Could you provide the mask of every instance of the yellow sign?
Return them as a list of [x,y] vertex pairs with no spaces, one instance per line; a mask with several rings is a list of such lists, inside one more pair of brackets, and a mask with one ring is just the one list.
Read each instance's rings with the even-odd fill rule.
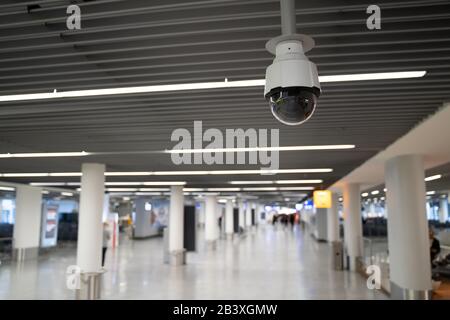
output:
[[317,190],[319,191],[314,191],[313,195],[313,199],[315,207],[318,208],[331,208],[331,201],[332,203],[331,195],[331,191],[327,190]]

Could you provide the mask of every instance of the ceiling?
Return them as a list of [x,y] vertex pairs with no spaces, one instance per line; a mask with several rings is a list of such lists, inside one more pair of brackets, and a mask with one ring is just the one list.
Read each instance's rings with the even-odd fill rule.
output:
[[[0,153],[81,151],[121,153],[102,156],[74,158],[0,159],[0,172],[54,172],[79,171],[82,162],[105,162],[108,171],[206,170],[201,165],[177,166],[170,161],[170,155],[161,153],[135,154],[128,152],[172,149],[171,134],[176,127],[192,130],[194,120],[203,120],[203,128],[231,128],[280,129],[280,145],[356,144],[356,149],[336,151],[292,151],[280,153],[280,168],[333,168],[333,173],[277,175],[274,179],[324,179],[323,187],[329,186],[403,135],[424,118],[434,113],[450,95],[450,1],[376,1],[382,10],[382,30],[369,31],[366,27],[366,4],[356,1],[296,1],[298,32],[312,35],[317,45],[307,56],[317,64],[320,75],[418,70],[427,70],[425,78],[413,79],[325,83],[316,113],[306,124],[294,127],[282,125],[274,119],[264,98],[262,87],[205,90],[19,102],[0,102]],[[2,0],[0,4],[0,95],[99,88],[230,80],[261,79],[273,57],[265,51],[265,41],[280,34],[279,0],[230,0],[190,1],[174,0],[22,1]],[[253,175],[221,176],[177,176],[176,180],[187,181],[190,186],[223,187],[231,180],[267,180],[267,176]],[[70,31],[66,28],[66,7],[71,3],[78,3],[82,13],[82,30]],[[75,178],[13,178],[14,182],[64,181],[80,181]],[[261,165],[211,165],[207,169],[259,169]],[[150,181],[149,177],[116,177],[110,181]],[[174,176],[162,177],[157,180],[174,180]]]

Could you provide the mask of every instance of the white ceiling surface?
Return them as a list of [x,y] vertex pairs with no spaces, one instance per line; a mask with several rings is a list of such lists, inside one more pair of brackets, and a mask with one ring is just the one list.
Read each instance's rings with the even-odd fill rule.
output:
[[450,103],[446,103],[438,112],[423,121],[406,134],[390,145],[384,150],[380,152],[331,186],[330,190],[340,190],[345,183],[360,183],[363,189],[369,188],[377,185],[384,184],[384,168],[386,160],[390,159],[396,156],[411,154],[421,154],[424,158],[424,169],[427,170],[450,162]]

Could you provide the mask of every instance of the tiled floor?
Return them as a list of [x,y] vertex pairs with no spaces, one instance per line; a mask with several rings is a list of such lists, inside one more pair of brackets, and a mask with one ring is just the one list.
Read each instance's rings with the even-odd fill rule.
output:
[[[332,270],[330,263],[330,247],[324,243],[318,243],[300,229],[275,229],[271,226],[259,226],[257,231],[250,232],[244,237],[232,241],[220,240],[216,251],[208,252],[199,238],[197,253],[188,253],[188,265],[180,267],[171,267],[163,264],[162,239],[158,238],[138,241],[126,241],[115,251],[109,250],[106,263],[107,272],[104,276],[102,297],[106,299],[386,299],[381,292],[368,290],[364,279],[358,274]],[[73,299],[74,293],[66,288],[65,274],[67,266],[75,263],[75,248],[66,248],[57,250],[35,262],[28,262],[22,266],[7,264],[0,265],[0,299]]]

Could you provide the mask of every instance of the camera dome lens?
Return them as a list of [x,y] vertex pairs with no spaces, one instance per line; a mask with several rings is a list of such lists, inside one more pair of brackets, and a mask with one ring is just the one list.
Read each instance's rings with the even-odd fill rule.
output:
[[272,91],[268,94],[271,110],[276,119],[285,124],[290,125],[298,125],[308,120],[312,115],[316,107],[317,101],[317,95],[314,93],[312,88],[307,88],[297,87],[295,88],[284,88]]

